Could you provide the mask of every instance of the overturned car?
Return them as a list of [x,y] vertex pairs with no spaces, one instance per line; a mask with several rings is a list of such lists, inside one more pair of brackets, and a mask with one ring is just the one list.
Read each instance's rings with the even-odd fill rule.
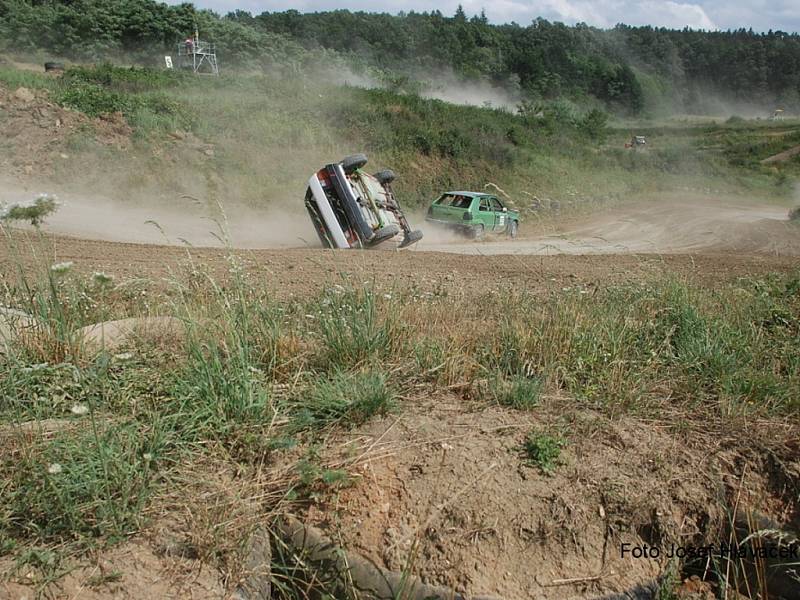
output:
[[423,238],[420,230],[412,230],[391,188],[391,184],[395,177],[391,170],[384,170],[371,175],[362,170],[368,159],[363,153],[347,157],[338,163],[328,164],[310,177],[305,197],[305,205],[322,245],[329,248],[362,248],[373,247],[394,238],[402,232],[403,238],[399,245],[400,249],[411,245]]

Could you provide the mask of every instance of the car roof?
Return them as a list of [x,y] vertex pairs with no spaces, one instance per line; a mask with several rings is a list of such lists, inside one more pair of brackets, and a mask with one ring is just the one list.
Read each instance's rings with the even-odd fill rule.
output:
[[447,194],[458,195],[478,197],[495,197],[490,194],[483,193],[479,192],[463,191],[448,191],[443,193]]

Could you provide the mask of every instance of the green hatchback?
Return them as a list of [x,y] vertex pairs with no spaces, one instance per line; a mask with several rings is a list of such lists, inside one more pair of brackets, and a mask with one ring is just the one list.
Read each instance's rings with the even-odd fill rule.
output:
[[450,191],[442,194],[430,207],[427,212],[426,221],[453,229],[478,240],[487,232],[504,233],[511,237],[516,237],[519,223],[519,212],[508,208],[495,196],[483,193],[464,191]]

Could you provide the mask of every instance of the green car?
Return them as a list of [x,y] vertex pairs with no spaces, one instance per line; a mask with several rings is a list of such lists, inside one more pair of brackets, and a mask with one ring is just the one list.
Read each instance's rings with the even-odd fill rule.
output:
[[427,212],[426,221],[452,229],[476,239],[481,238],[485,233],[492,232],[496,233],[503,232],[513,238],[517,236],[519,221],[519,212],[508,208],[495,196],[483,193],[464,191],[452,191],[443,193],[430,207]]

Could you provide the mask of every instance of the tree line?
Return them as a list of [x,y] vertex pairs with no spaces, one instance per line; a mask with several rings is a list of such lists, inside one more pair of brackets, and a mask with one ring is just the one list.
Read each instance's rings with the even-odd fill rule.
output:
[[751,30],[719,31],[676,30],[620,25],[606,31],[582,23],[572,26],[539,18],[528,24],[491,25],[483,14],[468,16],[460,7],[452,17],[437,11],[392,15],[341,10],[304,14],[294,10],[258,14],[236,11],[223,16],[188,4],[168,5],[151,0],[0,0],[0,48],[22,51],[40,48],[67,57],[100,60],[122,55],[143,61],[156,60],[198,26],[204,36],[216,41],[223,64],[266,68],[345,59],[356,70],[376,69],[415,77],[422,72],[432,78],[448,73],[463,79],[479,79],[518,93],[521,98],[545,100],[564,97],[620,113],[639,114],[642,110],[669,109],[688,111],[714,110],[723,101],[735,106],[758,105],[800,109],[800,35],[778,31],[759,33]]

